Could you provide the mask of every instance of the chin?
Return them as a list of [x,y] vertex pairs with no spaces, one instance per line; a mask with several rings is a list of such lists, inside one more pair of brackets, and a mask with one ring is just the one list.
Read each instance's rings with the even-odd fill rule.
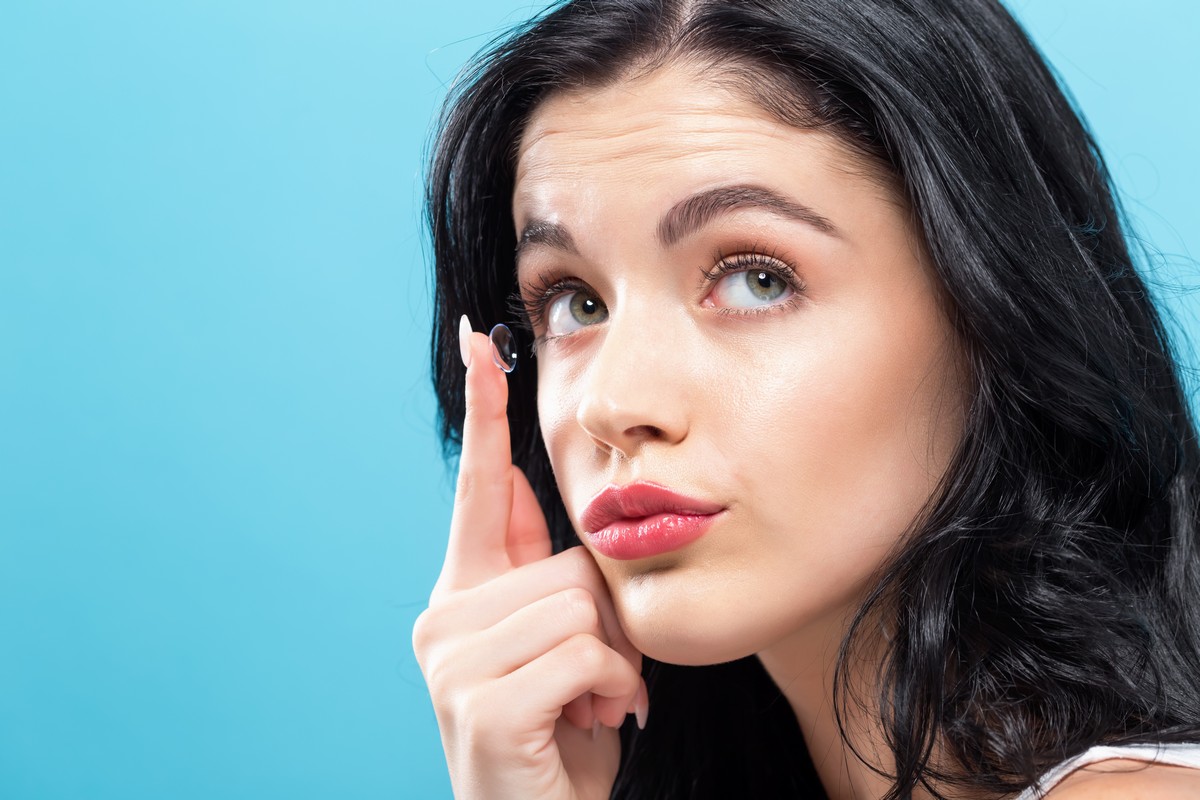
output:
[[657,661],[686,666],[701,666],[728,662],[754,654],[769,643],[760,631],[747,624],[753,613],[736,598],[725,597],[719,592],[701,592],[700,596],[662,580],[663,576],[645,575],[623,581],[620,587],[611,587],[620,623],[631,643],[643,654]]
[[731,648],[728,641],[702,641],[692,638],[674,637],[657,635],[642,637],[629,633],[629,637],[634,645],[644,655],[659,662],[684,666],[704,666],[729,662],[754,654],[757,650],[753,648]]

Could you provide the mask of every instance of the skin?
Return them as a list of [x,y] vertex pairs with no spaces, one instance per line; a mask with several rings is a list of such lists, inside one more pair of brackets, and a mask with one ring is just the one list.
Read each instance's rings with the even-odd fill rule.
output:
[[[565,506],[577,530],[586,504],[607,484],[649,480],[726,508],[704,536],[681,549],[646,559],[618,562],[585,546],[552,556],[544,520],[525,477],[512,464],[505,413],[508,384],[491,362],[483,333],[464,336],[468,414],[447,559],[427,610],[414,628],[414,648],[431,691],[457,797],[608,797],[620,752],[614,729],[628,712],[647,712],[640,654],[675,663],[708,665],[756,653],[793,708],[830,798],[878,798],[889,784],[850,754],[833,721],[831,673],[838,640],[877,570],[933,495],[960,438],[970,389],[934,274],[897,193],[830,134],[789,126],[683,63],[611,85],[552,95],[536,109],[522,136],[512,208],[519,237],[534,220],[559,226],[571,243],[526,236],[519,250],[518,278],[528,303],[535,287],[566,277],[578,284],[551,297],[547,315],[537,321],[538,409],[544,438]],[[763,188],[817,213],[837,230],[828,231],[773,209],[742,207],[719,214],[669,244],[658,235],[660,219],[684,198],[730,184]],[[765,297],[746,293],[746,271],[703,282],[719,261],[759,252],[750,269],[782,277],[790,265],[802,287],[773,282]],[[859,751],[890,769],[869,711],[847,721]],[[570,303],[584,298],[608,313],[574,318]],[[1050,797],[1068,796],[1074,776]]]
[[[548,270],[579,277],[608,308],[608,318],[547,342],[538,352],[539,411],[544,439],[567,510],[578,531],[583,507],[605,484],[650,480],[727,507],[724,517],[703,538],[680,550],[645,560],[617,561],[592,553],[610,589],[622,628],[639,651],[681,665],[716,663],[757,653],[792,704],[833,790],[875,794],[876,780],[848,775],[829,708],[832,657],[847,621],[881,563],[934,490],[961,435],[966,390],[936,282],[900,203],[830,134],[786,126],[752,103],[677,67],[602,89],[551,97],[534,113],[521,142],[513,214],[519,232],[533,219],[557,221],[570,231],[577,253],[543,245],[522,250],[517,275],[523,287]],[[700,191],[731,183],[762,186],[814,209],[838,228],[835,235],[766,209],[746,208],[723,215],[668,248],[655,236],[659,219],[676,203]],[[754,249],[793,266],[805,287],[788,298],[755,306],[696,279],[718,259]]]

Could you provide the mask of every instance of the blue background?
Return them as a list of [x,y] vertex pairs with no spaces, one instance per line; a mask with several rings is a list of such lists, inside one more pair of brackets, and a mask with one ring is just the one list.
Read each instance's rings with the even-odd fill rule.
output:
[[[429,283],[419,205],[424,148],[438,102],[458,67],[497,30],[531,14],[536,5],[477,0],[421,11],[395,1],[8,2],[0,10],[0,798],[379,798],[448,796],[449,789],[432,711],[410,648],[410,629],[437,575],[450,513],[453,477],[439,457],[426,361]],[[1152,277],[1164,286],[1197,281],[1198,94],[1200,13],[1194,3],[1065,0],[1014,0],[1013,6],[1062,74],[1094,127],[1141,235],[1163,254]],[[1171,289],[1167,307],[1193,337],[1200,335],[1198,299]]]

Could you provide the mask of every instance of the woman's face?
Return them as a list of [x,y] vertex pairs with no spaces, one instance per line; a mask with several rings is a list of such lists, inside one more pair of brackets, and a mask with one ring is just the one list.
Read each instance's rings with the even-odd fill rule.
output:
[[649,558],[615,559],[593,550],[630,640],[651,658],[685,664],[715,663],[758,652],[839,622],[933,491],[961,435],[966,387],[954,338],[938,298],[937,283],[903,205],[829,134],[790,127],[691,68],[677,65],[609,87],[552,95],[537,108],[522,137],[514,196],[519,281],[527,303],[533,288],[571,279],[549,298],[534,333],[548,336],[536,356],[540,425],[565,506],[577,531],[586,505],[607,485],[649,481],[725,508],[699,539]]

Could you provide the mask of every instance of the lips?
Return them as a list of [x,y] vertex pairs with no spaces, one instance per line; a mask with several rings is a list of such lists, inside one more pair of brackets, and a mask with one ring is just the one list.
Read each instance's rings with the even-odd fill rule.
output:
[[663,486],[647,482],[638,482],[622,487],[610,484],[590,502],[581,515],[580,523],[585,535],[602,554],[623,560],[648,557],[680,548],[702,535],[725,507],[720,504],[681,495]]

